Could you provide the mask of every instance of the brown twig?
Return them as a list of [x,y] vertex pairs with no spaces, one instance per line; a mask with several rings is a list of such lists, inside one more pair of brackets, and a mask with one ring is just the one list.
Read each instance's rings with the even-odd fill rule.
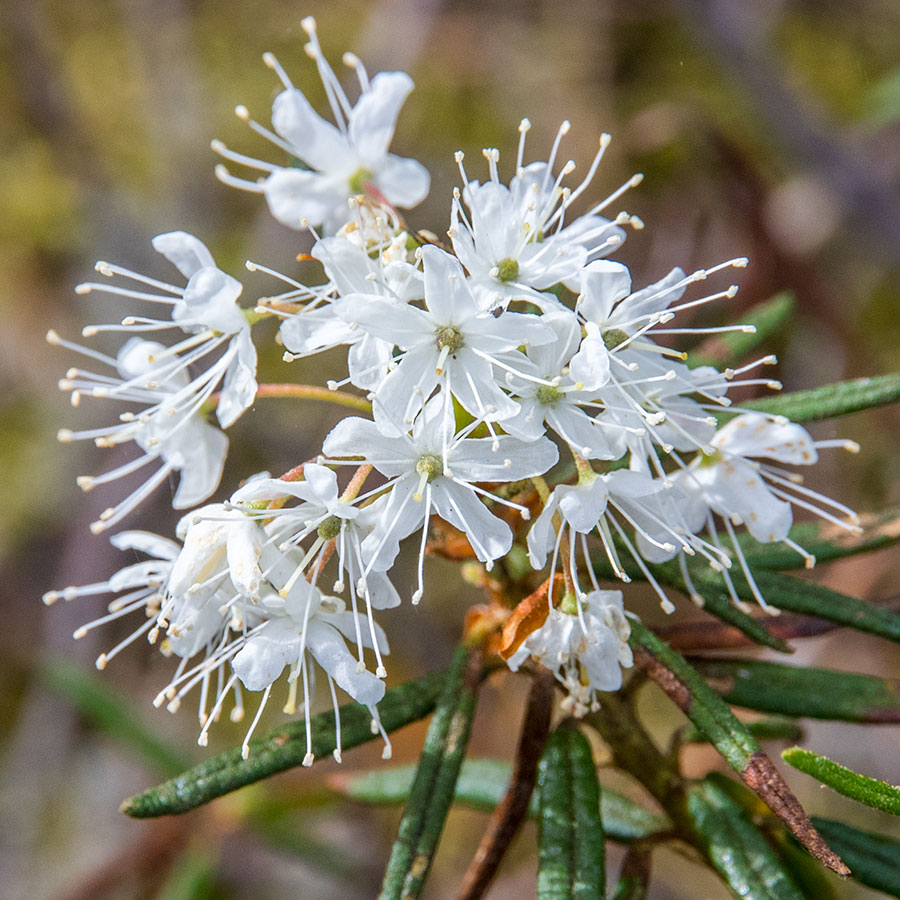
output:
[[478,900],[483,896],[495,874],[504,855],[527,815],[529,803],[535,786],[538,763],[549,733],[553,703],[554,680],[550,672],[542,669],[532,683],[525,711],[525,715],[510,783],[504,796],[491,815],[486,832],[466,873],[457,900]]
[[[655,628],[656,633],[672,647],[682,653],[755,647],[759,645],[735,627],[716,621],[699,621]],[[843,626],[823,620],[800,615],[787,614],[766,621],[766,628],[772,634],[785,640],[817,636],[828,633]]]

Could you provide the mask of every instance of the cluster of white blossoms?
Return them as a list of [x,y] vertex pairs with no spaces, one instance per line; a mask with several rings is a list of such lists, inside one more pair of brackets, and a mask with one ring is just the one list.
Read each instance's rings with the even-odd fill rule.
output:
[[[634,290],[628,268],[606,258],[641,221],[611,208],[639,176],[578,215],[574,205],[590,186],[610,139],[605,134],[583,180],[567,184],[576,164],[557,161],[569,124],[561,126],[546,161],[526,162],[527,119],[522,121],[516,162],[505,182],[497,149],[486,149],[487,180],[474,180],[456,153],[462,183],[450,201],[448,243],[407,227],[400,212],[425,198],[430,179],[421,164],[388,153],[399,110],[413,83],[403,72],[368,76],[356,56],[344,56],[359,78],[360,96],[352,106],[319,47],[312,19],[303,22],[335,122],[322,120],[272,57],[265,57],[285,85],[272,107],[273,132],[237,111],[282,153],[281,165],[260,161],[212,143],[226,161],[264,173],[254,182],[217,168],[224,183],[264,194],[278,221],[311,232],[323,279],[311,286],[279,274],[287,290],[241,308],[242,283],[218,268],[204,243],[183,231],[159,235],[152,244],[187,280],[175,285],[104,262],[96,264],[103,280],[80,285],[77,292],[105,291],[129,304],[121,324],[85,327],[84,337],[117,330],[129,336],[114,357],[49,333],[49,341],[85,356],[91,369],[71,368],[60,383],[75,405],[96,399],[119,404],[112,424],[59,434],[61,441],[91,439],[102,448],[133,442],[138,451],[109,471],[77,480],[85,491],[150,466],[144,484],[104,511],[91,529],[98,533],[118,524],[174,472],[180,476],[172,505],[187,510],[172,540],[140,531],[122,531],[110,538],[117,549],[146,555],[103,582],[47,593],[45,600],[112,593],[108,614],[82,627],[75,636],[125,615],[144,615],[142,626],[97,660],[100,668],[142,634],[179,664],[156,701],[174,711],[191,690],[199,692],[200,742],[233,694],[232,719],[243,717],[243,692],[262,692],[248,740],[276,683],[287,670],[287,712],[302,708],[308,727],[316,661],[334,702],[340,758],[340,724],[336,686],[370,709],[375,729],[385,688],[387,641],[374,612],[426,600],[425,555],[434,518],[462,535],[487,570],[519,544],[545,588],[546,611],[509,655],[513,670],[532,659],[555,671],[577,716],[596,706],[596,692],[616,690],[631,659],[623,592],[601,588],[590,555],[599,549],[621,583],[635,570],[654,586],[666,611],[674,608],[649,566],[677,559],[687,587],[696,596],[685,559],[699,556],[721,576],[735,603],[741,603],[728,572],[737,565],[764,607],[735,531],[742,526],[756,542],[783,541],[813,562],[788,536],[795,505],[854,529],[852,512],[805,487],[788,465],[813,465],[819,448],[849,443],[813,440],[803,428],[780,417],[732,408],[726,392],[737,384],[779,385],[752,372],[775,361],[766,356],[740,369],[689,368],[684,354],[658,339],[730,330],[669,324],[700,305],[736,295],[734,284],[698,297],[695,286],[746,261],[738,258],[688,275],[678,268],[650,286]],[[370,414],[343,418],[325,439],[320,454],[282,476],[253,475],[223,503],[201,506],[218,488],[228,444],[224,431],[258,398],[253,325],[275,315],[287,361],[346,346],[347,378],[326,386]],[[417,547],[416,573],[396,576],[397,553],[408,537]]]

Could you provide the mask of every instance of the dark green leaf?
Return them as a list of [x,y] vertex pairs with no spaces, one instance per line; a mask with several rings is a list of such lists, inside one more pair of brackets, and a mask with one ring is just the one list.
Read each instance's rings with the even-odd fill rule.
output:
[[742,774],[760,749],[752,735],[689,663],[634,618],[631,622],[631,645],[637,650],[647,652],[666,670],[676,676],[677,684],[673,681],[673,689],[682,694],[682,708],[700,732],[704,734],[736,772]]
[[679,706],[752,790],[783,820],[811,854],[838,873],[847,874],[846,866],[825,844],[812,826],[806,813],[768,756],[760,750],[753,736],[690,664],[638,621],[632,619],[630,643],[635,649],[635,660],[664,690]]
[[710,337],[688,354],[688,365],[693,368],[704,365],[711,365],[721,369],[734,365],[744,359],[746,355],[784,325],[789,320],[793,310],[794,302],[792,295],[782,292],[771,299],[748,310],[740,316],[740,323],[756,327],[754,333],[728,332]]
[[[133,817],[144,818],[185,812],[246,785],[300,765],[306,753],[306,735],[304,722],[293,721],[283,725],[268,735],[251,741],[249,758],[243,760],[240,749],[231,750],[210,759],[157,787],[130,798],[123,803],[122,811]],[[444,684],[446,671],[432,673],[389,690],[378,706],[383,728],[391,732],[430,713]],[[366,707],[351,702],[340,709],[343,749],[349,749],[374,739],[370,726],[370,715]],[[334,714],[329,712],[312,716],[312,749],[317,757],[329,754],[335,746]]]
[[[379,896],[380,900],[412,900],[420,895],[451,805],[458,776],[467,745],[476,702],[477,688],[481,678],[481,653],[461,646],[457,650],[428,731],[408,801],[401,820]],[[476,665],[478,675],[472,675]]]
[[777,415],[782,415],[797,423],[806,423],[824,420],[870,408],[884,406],[900,400],[900,372],[885,375],[855,379],[806,390],[772,396],[742,404],[743,408],[754,409]]
[[766,839],[752,823],[738,804],[715,783],[706,780],[690,786],[687,792],[687,809],[702,847],[710,863],[736,897],[742,900],[804,900],[803,895]]
[[[900,509],[893,507],[877,513],[859,515],[858,521],[863,533],[855,533],[831,523],[819,520],[795,524],[790,531],[789,537],[815,557],[820,563],[857,554],[885,548],[900,541]],[[805,565],[804,557],[782,543],[760,543],[743,533],[739,538],[741,548],[751,568],[784,569],[798,569]]]
[[39,664],[38,673],[45,684],[67,700],[101,732],[129,747],[142,759],[166,776],[184,770],[190,763],[179,751],[158,738],[136,715],[133,704],[94,676],[77,665],[61,660],[50,660]]
[[650,877],[651,849],[646,846],[636,845],[629,848],[624,858],[618,881],[613,894],[613,900],[645,900],[649,886]]
[[[480,811],[491,812],[504,796],[511,776],[511,764],[505,760],[480,758],[464,760],[456,786],[454,802]],[[353,799],[372,804],[400,804],[408,798],[415,772],[415,765],[379,768],[367,773],[346,775],[342,773],[331,777],[328,784]],[[638,805],[622,794],[604,787],[601,792],[601,809],[603,828],[607,838],[621,842],[638,840],[670,828],[667,819]],[[534,794],[528,814],[534,818],[537,814],[538,801]]]
[[871,676],[817,668],[804,668],[754,660],[698,658],[691,662],[712,684],[713,688],[730,704],[766,712],[788,715],[859,722],[900,723],[900,682]]
[[[738,608],[728,594],[721,576],[707,566],[698,567],[690,573],[694,587],[703,599],[703,607],[707,612],[739,630],[753,642],[787,653],[793,652],[793,648],[784,640],[768,631],[761,620],[752,617]],[[689,592],[677,565],[671,564],[654,567],[654,573],[663,585],[675,587],[687,596]]]
[[[792,720],[777,718],[775,719],[764,719],[744,723],[748,731],[757,741],[766,740],[780,740],[797,741],[802,737],[803,729]],[[692,729],[685,733],[682,739],[682,743],[704,743],[709,740],[698,729]],[[713,687],[719,690],[719,686],[714,682]],[[697,664],[698,660],[692,660],[693,664]],[[702,667],[698,666],[699,671],[703,671]]]
[[793,747],[783,751],[782,756],[788,764],[809,775],[841,794],[866,805],[894,815],[900,815],[900,787],[857,773],[825,757],[799,747]]
[[836,821],[813,816],[813,823],[830,845],[838,852],[851,868],[854,878],[864,884],[900,899],[900,840],[864,831]]
[[539,766],[539,817],[538,900],[593,900],[605,897],[605,855],[604,836],[599,811],[599,787],[589,743],[571,722],[566,721],[550,736]]
[[[770,605],[785,611],[798,613],[830,621],[900,643],[900,615],[887,609],[857,599],[814,583],[778,573],[766,571],[754,572],[754,577],[763,596]],[[752,595],[744,578],[733,573],[732,577],[737,593],[748,600]]]

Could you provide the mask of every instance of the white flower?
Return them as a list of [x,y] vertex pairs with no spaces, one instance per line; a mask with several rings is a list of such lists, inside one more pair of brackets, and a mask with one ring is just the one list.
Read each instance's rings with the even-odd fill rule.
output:
[[[247,515],[266,521],[267,545],[264,551],[269,578],[281,582],[280,595],[285,597],[306,573],[311,573],[312,582],[316,584],[333,546],[336,551],[337,576],[332,589],[338,594],[348,587],[353,613],[357,614],[358,604],[357,590],[366,567],[361,546],[364,539],[374,528],[370,511],[339,497],[336,473],[322,465],[308,463],[303,466],[303,480],[295,481],[267,478],[255,478],[233,495],[230,502],[246,510]],[[373,572],[363,580],[361,593],[365,604],[371,641],[375,649],[378,677],[386,675],[375,638],[376,627],[371,610],[390,608],[400,604],[400,598],[385,573]],[[301,503],[293,506],[274,505],[256,512],[246,508],[251,503],[283,501],[297,498]],[[363,666],[363,637],[357,634],[359,665]],[[302,543],[314,535],[314,539],[305,547]]]
[[[473,292],[483,310],[505,309],[512,300],[528,300],[546,309],[560,306],[553,294],[542,293],[560,282],[577,291],[579,272],[589,260],[602,256],[624,240],[624,230],[597,213],[623,192],[624,188],[571,223],[564,222],[567,209],[589,185],[610,140],[609,135],[602,135],[599,149],[584,180],[574,191],[561,187],[562,179],[576,167],[570,160],[556,177],[552,173],[560,140],[570,129],[567,121],[561,127],[548,161],[523,166],[524,138],[531,125],[527,119],[522,121],[516,171],[508,187],[500,182],[497,166],[499,151],[485,148],[491,179],[483,184],[469,179],[463,167],[463,153],[456,154],[464,184],[462,198],[469,211],[467,216],[455,192],[449,233],[455,252],[471,276]],[[624,212],[616,221],[641,224]],[[639,183],[638,176],[627,185]]]
[[[383,681],[360,665],[347,648],[346,639],[355,637],[359,631],[356,614],[344,610],[342,601],[334,597],[325,597],[313,586],[304,584],[301,600],[294,592],[285,600],[273,596],[267,603],[271,617],[236,642],[240,648],[231,662],[234,673],[249,691],[265,691],[264,703],[273,684],[288,665],[292,668],[289,677],[291,692],[288,705],[293,712],[298,680],[302,678],[305,709],[310,705],[311,676],[306,656],[307,650],[326,673],[330,686],[333,681],[356,701],[365,705],[375,714],[374,706],[384,697],[385,687]],[[389,652],[385,635],[376,625],[372,636],[378,647],[379,657]],[[339,715],[332,686],[336,722],[337,746],[334,753],[339,762],[341,753]],[[307,753],[303,765],[312,765],[311,733],[307,716]],[[243,752],[246,758],[249,749],[245,739]],[[366,637],[366,647],[374,646]]]
[[[654,479],[643,473],[623,469],[591,478],[590,473],[577,485],[557,485],[529,532],[527,542],[530,561],[534,569],[542,569],[552,549],[551,573],[555,572],[564,534],[568,536],[569,557],[566,562],[574,580],[577,597],[585,594],[579,583],[576,559],[580,549],[593,587],[597,587],[586,536],[597,531],[613,572],[626,583],[631,581],[620,561],[615,544],[621,543],[659,597],[663,608],[668,613],[674,611],[674,606],[643,561],[661,562],[672,558],[679,550],[692,555],[698,552],[720,567],[729,565],[727,555],[694,536],[680,508],[681,492],[660,479]],[[562,527],[555,531],[553,520],[557,511],[562,518]],[[635,532],[635,543],[631,540],[619,518]]]
[[[353,107],[323,55],[317,39],[314,20],[308,16],[302,24],[310,39],[305,49],[315,61],[333,113],[334,125],[317,115],[302,92],[296,89],[271,53],[263,58],[276,72],[286,88],[274,100],[272,118],[275,134],[252,121],[251,126],[283,151],[301,161],[306,168],[270,164],[229,151],[220,141],[213,142],[213,149],[228,160],[268,173],[266,177],[253,182],[232,176],[222,165],[216,168],[217,177],[226,184],[265,195],[274,218],[293,228],[323,225],[330,233],[338,230],[348,219],[347,198],[367,192],[395,207],[412,208],[422,201],[429,191],[430,177],[424,167],[414,160],[401,158],[388,152],[400,109],[414,85],[404,72],[380,72],[370,82],[358,58],[348,53],[344,59],[356,69],[362,94]],[[250,121],[245,109],[238,107],[239,116]]]
[[84,431],[61,430],[58,437],[63,441],[90,439],[105,447],[134,441],[145,454],[103,475],[78,479],[85,490],[130,473],[159,458],[163,464],[145,483],[117,506],[106,510],[91,528],[97,533],[117,523],[174,471],[181,472],[181,481],[173,502],[176,508],[188,508],[204,500],[217,488],[228,446],[228,438],[205,422],[206,409],[221,385],[215,410],[221,427],[229,427],[252,402],[256,393],[256,354],[247,320],[235,302],[241,292],[241,284],[216,268],[208,249],[198,239],[181,231],[156,236],[153,246],[176,266],[189,281],[183,289],[104,262],[96,264],[99,272],[109,277],[119,275],[139,284],[139,290],[115,284],[85,283],[76,289],[80,294],[96,291],[167,306],[172,314],[170,320],[128,315],[120,325],[88,326],[83,332],[86,337],[105,331],[141,333],[179,329],[190,336],[170,346],[141,338],[130,338],[114,358],[95,350],[63,340],[54,330],[47,333],[48,342],[68,348],[105,365],[112,373],[70,369],[59,387],[71,393],[75,407],[86,397],[123,402],[134,408],[120,415],[118,424]]
[[[408,300],[421,297],[423,293],[421,272],[406,261],[406,236],[403,232],[385,243],[377,243],[374,247],[362,246],[342,236],[320,239],[313,247],[311,255],[322,262],[330,283],[317,291],[314,300],[284,320],[281,327],[281,335],[287,351],[286,358],[293,359],[318,353],[340,345],[350,345],[348,357],[349,381],[361,389],[372,390],[381,382],[392,359],[393,343],[379,338],[365,330],[354,328],[336,314],[333,298],[359,293],[380,296],[388,303],[403,306]],[[291,294],[287,294],[278,299],[290,299]]]
[[411,433],[386,434],[373,422],[357,418],[343,419],[326,438],[322,450],[330,457],[360,457],[390,479],[388,500],[380,500],[379,520],[372,534],[363,542],[363,552],[369,556],[367,570],[388,571],[397,555],[400,541],[422,525],[422,539],[419,555],[417,601],[422,597],[425,541],[430,514],[434,512],[465,534],[478,558],[489,564],[509,551],[513,536],[507,524],[489,512],[480,495],[523,511],[519,505],[501,499],[476,486],[477,482],[513,481],[544,473],[558,460],[558,450],[545,437],[529,444],[504,435],[498,439],[465,437],[465,432],[454,436],[439,403],[432,403],[415,422]]
[[581,391],[572,379],[568,369],[569,362],[579,346],[582,331],[576,317],[568,311],[558,310],[543,315],[541,321],[553,330],[556,336],[552,342],[526,348],[526,360],[516,360],[516,368],[520,375],[510,377],[507,383],[520,407],[516,414],[503,420],[503,431],[524,440],[535,440],[544,434],[545,424],[563,439],[574,451],[584,458],[611,459],[621,455],[612,449],[608,432],[585,408],[603,409],[602,405],[595,402],[597,393]]
[[515,414],[517,406],[499,387],[495,373],[495,365],[509,366],[497,358],[522,345],[528,346],[553,341],[554,332],[533,315],[508,313],[499,318],[484,314],[473,296],[461,266],[453,256],[433,246],[425,246],[420,250],[424,267],[425,309],[401,305],[379,296],[364,294],[349,295],[335,305],[336,314],[349,324],[399,347],[403,352],[376,390],[374,406],[383,421],[397,421],[406,429],[438,385],[444,393],[444,404],[449,406],[452,395],[471,414],[485,420],[496,421]]
[[595,590],[579,598],[574,608],[566,609],[551,607],[543,625],[531,633],[507,662],[514,672],[530,657],[550,669],[569,693],[563,706],[578,718],[599,707],[595,693],[619,690],[622,684],[622,667],[628,668],[633,665],[632,654],[628,642],[630,627],[624,613],[622,592]]
[[[714,435],[708,452],[702,453],[686,468],[673,476],[686,497],[685,512],[695,530],[706,527],[713,542],[718,543],[713,513],[721,517],[732,548],[754,597],[764,609],[771,612],[754,579],[734,530],[735,525],[744,525],[752,537],[761,543],[782,542],[804,557],[808,568],[814,566],[816,558],[788,536],[794,518],[792,505],[806,509],[848,531],[859,531],[856,514],[845,506],[803,486],[802,477],[764,460],[791,465],[812,465],[818,460],[818,448],[839,447],[855,452],[860,448],[854,442],[839,440],[815,441],[804,428],[783,418],[750,411],[733,418]],[[736,604],[742,606],[728,574],[725,570],[723,576],[729,593]],[[695,592],[686,573],[689,590]]]
[[87,623],[76,630],[74,637],[78,640],[95,628],[133,613],[143,613],[143,624],[112,649],[100,655],[96,661],[97,669],[103,669],[111,659],[140,636],[154,628],[172,565],[181,548],[178,543],[148,532],[138,531],[123,531],[111,537],[110,541],[118,550],[145,553],[150,559],[128,565],[105,581],[81,586],[72,586],[47,592],[43,596],[44,603],[50,605],[61,599],[68,601],[81,597],[112,593],[118,595],[109,603],[108,614]]

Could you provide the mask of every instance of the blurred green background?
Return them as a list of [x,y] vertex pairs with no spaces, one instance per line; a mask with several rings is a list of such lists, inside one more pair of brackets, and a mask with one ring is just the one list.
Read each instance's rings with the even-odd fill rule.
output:
[[[433,175],[431,198],[408,217],[412,225],[441,233],[449,222],[449,196],[458,179],[452,151],[467,151],[470,176],[482,178],[480,148],[499,146],[502,172],[510,176],[520,117],[532,119],[528,159],[545,157],[561,118],[574,126],[560,154],[586,167],[602,130],[615,137],[591,193],[598,200],[639,170],[646,180],[619,203],[648,223],[619,252],[640,285],[679,265],[691,269],[746,254],[751,261],[729,315],[787,289],[796,297],[796,320],[769,346],[782,360],[778,374],[790,390],[900,367],[900,7],[894,0],[761,0],[555,0],[388,0],[315,2],[192,0],[3,0],[0,4],[0,316],[0,604],[0,895],[11,900],[91,900],[95,898],[367,898],[375,895],[398,814],[338,803],[324,785],[336,766],[328,761],[172,822],[131,822],[117,812],[119,801],[162,775],[138,752],[99,731],[37,673],[40,661],[65,657],[90,675],[92,659],[127,633],[109,629],[72,643],[71,632],[101,608],[91,600],[44,609],[39,596],[48,589],[102,579],[125,562],[86,526],[109,502],[102,490],[82,496],[73,478],[113,466],[109,451],[55,443],[57,427],[101,424],[104,410],[70,410],[55,384],[74,358],[43,343],[50,326],[73,338],[84,324],[122,318],[116,302],[72,293],[100,257],[164,278],[169,274],[148,243],[160,231],[184,227],[208,242],[221,266],[240,276],[247,257],[293,274],[308,239],[273,222],[261,198],[224,188],[213,177],[213,136],[242,152],[273,160],[275,152],[233,115],[238,102],[263,122],[279,86],[260,54],[273,50],[299,87],[321,104],[322,88],[302,48],[301,17],[316,14],[323,47],[337,69],[344,49],[357,52],[370,69],[406,68],[418,85],[403,111],[393,149],[426,163]],[[897,410],[858,415],[817,431],[860,441],[861,456],[828,453],[809,483],[863,511],[900,500]],[[282,471],[312,454],[336,416],[323,406],[264,400],[230,432],[233,447],[220,496],[255,470]],[[384,618],[393,646],[392,683],[448,659],[470,593],[452,592]],[[169,666],[141,642],[111,664],[101,681],[122,694],[135,716],[189,759],[200,758],[189,704],[177,718],[149,706]],[[864,772],[897,782],[898,729],[818,724],[808,730],[808,745]],[[842,633],[804,642],[795,659],[886,675],[900,675],[897,647]],[[472,753],[509,754],[518,724],[522,685],[500,677],[483,691]],[[900,591],[895,555],[887,552],[817,570],[824,583],[868,599],[892,598]],[[427,897],[450,897],[478,842],[485,819],[478,813],[453,813]],[[671,852],[656,860],[654,898],[725,897],[721,884]],[[533,833],[525,829],[490,896],[498,900],[534,894]],[[795,773],[790,779],[811,810],[887,831],[893,822],[867,814]],[[126,524],[169,533],[175,520],[164,491]],[[284,366],[274,345],[262,361],[262,380],[321,380],[321,371]],[[417,726],[398,736],[395,759],[413,758],[424,732]],[[239,743],[241,731],[224,724],[213,730],[209,753]],[[679,718],[650,693],[648,703],[662,736]],[[699,747],[688,751],[688,770],[705,771],[714,758]],[[345,768],[357,769],[379,758],[372,748],[346,755]],[[278,288],[260,275],[246,278],[248,294],[274,293]],[[247,822],[256,807],[267,809],[267,826]],[[285,806],[274,826],[273,798]]]

